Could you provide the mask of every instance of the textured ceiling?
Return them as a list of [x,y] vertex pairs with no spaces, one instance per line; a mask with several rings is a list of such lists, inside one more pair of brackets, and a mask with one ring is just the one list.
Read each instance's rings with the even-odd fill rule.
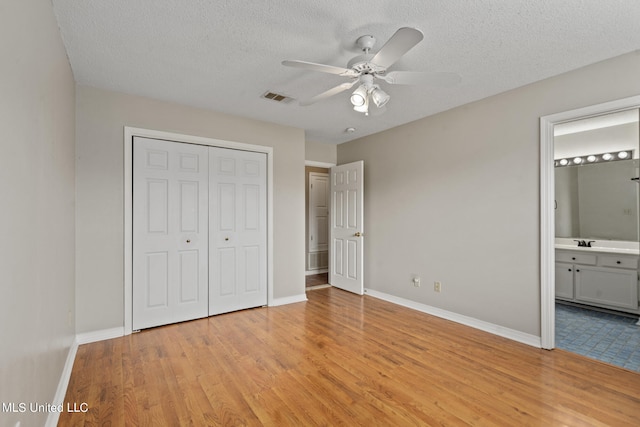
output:
[[[640,48],[640,0],[407,0],[399,1],[379,0],[357,1],[333,0],[235,0],[52,0],[63,38],[77,83],[105,89],[145,96],[305,129],[307,140],[335,144],[374,133],[476,100]],[[284,104],[260,98],[267,91],[281,93],[302,101],[347,80],[338,76],[306,71],[282,66],[284,59],[296,59],[344,67],[351,58],[359,54],[354,42],[361,34],[377,37],[374,53],[399,28],[405,26],[419,28],[426,37],[389,70],[450,71],[460,74],[463,82],[452,88],[380,84],[392,96],[384,114],[365,116],[352,110],[348,91],[307,107],[298,106],[297,101]],[[352,133],[344,132],[349,126],[357,129]]]

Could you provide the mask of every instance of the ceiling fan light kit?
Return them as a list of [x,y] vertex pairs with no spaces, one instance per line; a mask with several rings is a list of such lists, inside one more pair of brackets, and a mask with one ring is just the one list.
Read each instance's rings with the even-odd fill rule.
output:
[[355,111],[361,112],[368,116],[369,97],[371,99],[377,108],[381,108],[386,105],[390,98],[391,97],[377,85],[372,85],[369,89],[366,83],[363,83],[354,91],[350,99]]
[[391,97],[378,86],[373,84],[373,76],[370,74],[364,74],[359,77],[361,84],[352,94],[350,99],[355,111],[361,112],[368,116],[369,97],[377,107],[380,108],[384,106],[389,100]]
[[369,100],[379,109],[385,106],[390,99],[389,95],[381,89],[379,85],[374,83],[375,79],[381,80],[388,84],[412,85],[434,83],[440,85],[451,85],[460,82],[460,77],[454,73],[435,73],[400,71],[393,71],[387,74],[387,69],[395,63],[406,53],[423,39],[423,33],[415,28],[403,27],[398,30],[375,55],[369,53],[377,40],[373,36],[367,35],[358,38],[355,43],[365,53],[350,60],[346,68],[295,60],[284,60],[282,65],[337,75],[350,78],[350,82],[341,84],[300,103],[301,106],[309,105],[350,89],[358,83],[360,84],[351,95],[350,100],[355,111],[369,115]]

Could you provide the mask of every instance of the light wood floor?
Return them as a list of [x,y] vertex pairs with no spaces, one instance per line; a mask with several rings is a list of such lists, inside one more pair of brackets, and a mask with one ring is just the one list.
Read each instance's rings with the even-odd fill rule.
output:
[[309,288],[311,287],[325,285],[329,283],[328,280],[328,273],[322,273],[318,274],[310,275],[306,276],[306,287]]
[[66,398],[67,403],[88,403],[88,413],[61,413],[59,426],[95,425],[168,426],[244,425],[253,426],[373,425],[392,426],[454,425],[545,426],[639,426],[640,414],[640,374],[558,350],[541,350],[366,296],[362,297],[329,288],[308,292],[309,302],[250,310],[143,331],[130,336],[79,346]]

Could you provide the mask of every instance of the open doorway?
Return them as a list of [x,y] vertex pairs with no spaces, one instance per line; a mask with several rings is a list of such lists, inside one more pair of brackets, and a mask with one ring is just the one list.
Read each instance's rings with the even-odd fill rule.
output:
[[328,286],[329,250],[328,246],[329,242],[329,179],[330,167],[335,165],[316,162],[305,162],[305,216],[306,220],[305,235],[305,253],[306,289],[316,289]]
[[640,371],[640,330],[635,324],[640,313],[638,302],[638,256],[635,252],[639,241],[638,206],[638,188],[639,142],[638,108],[563,123],[554,126],[555,230],[555,249],[556,347],[632,370]]
[[[639,96],[541,118],[541,242],[542,348],[561,348],[632,369],[613,356],[616,345],[610,332],[604,334],[606,339],[599,343],[598,337],[580,336],[579,328],[572,332],[567,323],[567,316],[574,316],[578,310],[588,314],[578,322],[593,321],[589,333],[593,333],[596,324],[611,315],[636,316],[640,313],[638,306],[638,184],[633,182],[638,176],[638,108]],[[597,353],[606,346],[607,360]],[[621,193],[627,194],[618,201],[610,199]],[[624,353],[634,352],[625,341]],[[632,316],[627,322],[632,327],[636,327]],[[603,188],[610,180],[614,188]],[[603,330],[611,331],[609,324]]]

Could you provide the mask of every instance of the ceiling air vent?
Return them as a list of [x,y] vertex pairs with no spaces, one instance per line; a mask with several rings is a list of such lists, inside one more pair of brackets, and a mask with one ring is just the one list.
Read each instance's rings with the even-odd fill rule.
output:
[[263,98],[271,100],[282,103],[287,103],[293,100],[293,98],[280,94],[268,91],[262,95]]

